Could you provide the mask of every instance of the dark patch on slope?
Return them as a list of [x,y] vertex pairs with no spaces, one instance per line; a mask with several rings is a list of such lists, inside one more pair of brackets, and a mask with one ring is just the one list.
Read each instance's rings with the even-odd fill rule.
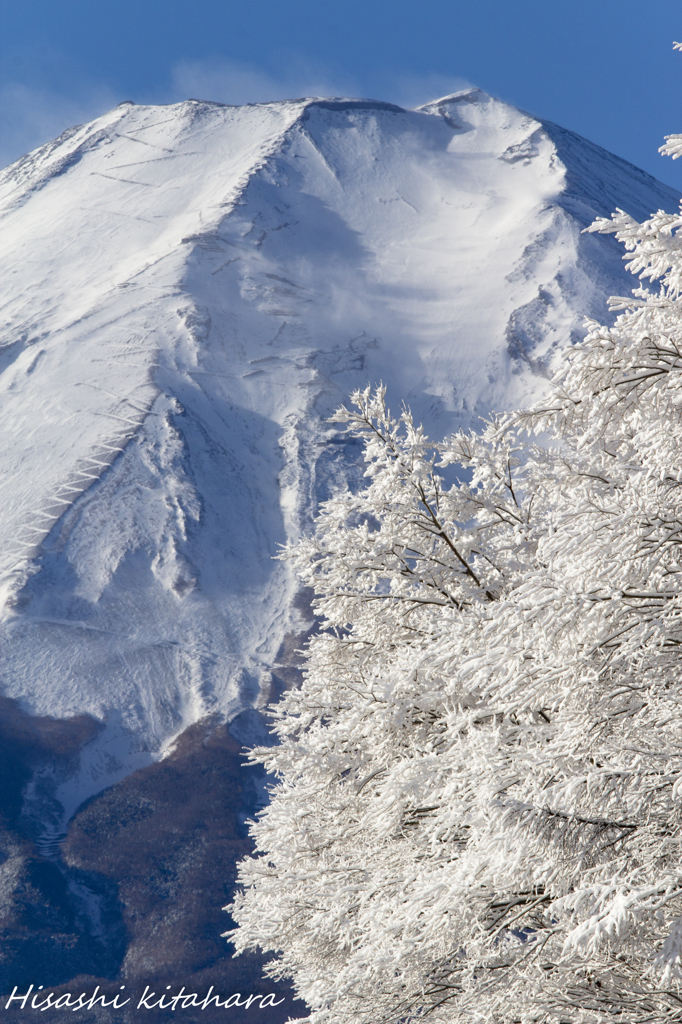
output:
[[[243,748],[222,723],[208,719],[187,729],[168,758],[136,773],[87,801],[75,815],[63,846],[46,857],[35,844],[36,822],[25,816],[25,786],[42,770],[73,772],[80,748],[102,727],[87,715],[65,720],[25,715],[14,701],[0,697],[0,994],[0,1019],[15,1019],[21,1011],[17,1004],[5,1011],[5,1004],[15,985],[23,994],[31,983],[57,993],[92,993],[98,984],[111,1000],[123,984],[137,999],[114,1015],[118,1024],[140,1020],[135,1004],[147,984],[163,995],[169,983],[175,995],[182,985],[203,998],[212,984],[223,999],[232,994],[278,993],[281,1006],[233,1010],[245,1024],[258,1020],[276,1024],[301,1013],[288,988],[262,978],[263,957],[248,955],[232,960],[232,949],[220,935],[232,925],[222,907],[231,900],[238,860],[252,851],[246,822],[265,802],[266,773],[258,766],[244,767]],[[183,1021],[226,1020],[225,1009],[183,1009]],[[79,1019],[94,1024],[112,1021],[112,1009],[79,1010]],[[145,1020],[167,1020],[167,1012],[144,1010]]]
[[332,111],[343,111],[364,110],[381,111],[397,113],[407,113],[405,109],[401,107],[387,102],[370,100],[333,100],[314,100],[309,103],[302,115],[302,120],[306,120],[310,116],[310,112],[314,109],[320,109]]
[[[31,716],[22,711],[17,702],[5,697],[0,698],[0,992],[35,981],[37,970],[46,985],[85,971],[115,972],[122,958],[123,946],[115,889],[105,880],[67,873],[53,857],[43,855],[36,844],[39,824],[23,813],[26,786],[37,777],[53,782],[74,772],[81,747],[98,733],[103,726],[86,714],[63,720],[42,716]],[[101,912],[101,937],[93,936],[83,902],[84,893],[99,901]],[[45,801],[55,798],[47,791]]]
[[17,701],[6,697],[0,698],[0,820],[29,837],[27,822],[22,820],[23,790],[38,768],[58,766],[68,774],[73,768],[81,747],[101,731],[104,726],[86,714],[66,719],[58,719],[48,716],[33,716],[22,711]]
[[[250,994],[275,992],[286,999],[279,1007],[233,1011],[244,1024],[257,1020],[276,1024],[297,1013],[288,987],[262,979],[262,958],[247,955],[232,960],[232,949],[221,935],[232,923],[222,908],[230,899],[236,880],[236,863],[252,850],[245,822],[262,804],[262,770],[244,767],[243,747],[229,734],[227,726],[209,718],[185,730],[169,757],[135,773],[87,802],[74,817],[61,852],[67,870],[108,880],[117,890],[127,939],[125,957],[116,978],[104,984],[98,971],[63,979],[58,991],[92,991],[99,982],[112,997],[123,983],[128,993],[142,993],[146,984],[162,995],[169,983],[175,995],[182,985],[203,997],[212,984],[223,999],[235,992]],[[183,1010],[182,1020],[225,1020],[225,1010]],[[79,1020],[111,1020],[111,1010],[79,1011]],[[116,1013],[119,1024],[140,1019],[132,1004]],[[145,1010],[145,1020],[167,1020],[167,1012]]]

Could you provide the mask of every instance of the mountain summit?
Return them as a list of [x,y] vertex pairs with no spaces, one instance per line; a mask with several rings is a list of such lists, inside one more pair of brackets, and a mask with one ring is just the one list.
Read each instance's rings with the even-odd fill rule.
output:
[[479,417],[525,403],[542,392],[558,353],[581,338],[585,314],[606,319],[606,297],[632,288],[619,247],[609,238],[580,234],[588,223],[620,206],[639,219],[656,208],[675,209],[679,197],[673,190],[580,137],[472,89],[411,110],[363,99],[312,99],[234,107],[192,100],[166,107],[126,104],[25,157],[0,175],[3,334],[0,355],[2,402],[1,499],[4,692],[30,714],[63,718],[86,712],[104,725],[68,769],[53,778],[50,801],[31,791],[57,832],[82,800],[160,757],[188,727],[211,714],[224,722],[267,700],[284,653],[305,626],[287,566],[273,559],[281,544],[299,535],[317,501],[357,475],[357,456],[326,419],[352,388],[384,380],[394,407],[404,400],[435,434],[479,423]]

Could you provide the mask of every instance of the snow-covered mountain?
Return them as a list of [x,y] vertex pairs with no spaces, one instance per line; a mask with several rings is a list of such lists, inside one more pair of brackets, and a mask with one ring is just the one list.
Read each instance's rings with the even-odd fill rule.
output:
[[355,472],[356,456],[325,419],[355,386],[385,381],[394,408],[404,399],[434,434],[477,422],[487,411],[521,405],[542,391],[557,353],[581,337],[584,314],[606,319],[606,297],[632,287],[613,240],[579,233],[594,218],[621,206],[636,217],[677,206],[677,194],[648,175],[571,133],[472,89],[413,110],[365,100],[304,100],[238,107],[195,101],[164,107],[124,105],[25,157],[0,175],[2,335],[0,352],[2,647],[4,693],[32,714],[62,718],[86,712],[106,725],[58,781],[61,807],[49,803],[55,830],[83,799],[163,754],[186,728],[212,712],[228,719],[267,700],[279,654],[304,626],[287,566],[271,557],[304,527],[316,502]]

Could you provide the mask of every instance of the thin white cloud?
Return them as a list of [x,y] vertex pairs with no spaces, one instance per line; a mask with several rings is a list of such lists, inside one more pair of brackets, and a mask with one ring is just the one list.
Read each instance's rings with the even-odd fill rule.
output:
[[110,109],[124,98],[140,102],[169,103],[194,98],[236,104],[259,102],[305,96],[358,95],[351,81],[334,81],[322,71],[292,59],[290,68],[280,77],[264,72],[256,66],[214,58],[202,60],[186,60],[177,64],[172,72],[171,84],[148,96],[122,96],[107,87],[81,83],[64,93],[33,87],[19,81],[10,81],[0,85],[0,167],[6,166],[26,153],[55,138],[69,127],[89,121]]
[[431,101],[474,86],[475,84],[459,76],[438,74],[418,75],[409,74],[401,75],[396,74],[384,77],[384,89],[385,95],[381,97],[409,109],[425,104]]
[[277,75],[267,73],[254,66],[217,58],[180,62],[173,70],[173,100],[180,100],[190,98],[211,100],[234,104],[314,96],[336,96],[363,97],[388,101],[409,108],[469,87],[473,84],[461,77],[436,74],[424,75],[372,74],[372,87],[362,86],[347,77],[329,75],[325,70],[293,58],[287,70]]
[[0,167],[4,167],[24,154],[56,137],[69,127],[89,121],[110,109],[124,98],[142,102],[169,103],[191,98],[236,104],[315,96],[360,96],[392,102],[410,108],[466,87],[471,83],[456,76],[430,75],[423,76],[374,73],[371,87],[360,85],[348,76],[333,74],[294,55],[281,73],[269,73],[254,65],[214,58],[181,61],[173,68],[170,85],[151,96],[121,96],[106,86],[90,83],[74,87],[66,94],[13,81],[0,85]]
[[335,81],[318,69],[295,62],[289,70],[280,76],[271,75],[254,66],[217,58],[181,61],[173,70],[173,99],[178,100],[190,98],[210,100],[238,105],[253,102],[260,102],[309,96],[358,95],[350,81]]
[[89,121],[115,106],[120,99],[105,87],[90,89],[75,97],[30,87],[18,82],[8,82],[0,87],[0,167],[6,166],[32,150],[56,137],[69,127]]

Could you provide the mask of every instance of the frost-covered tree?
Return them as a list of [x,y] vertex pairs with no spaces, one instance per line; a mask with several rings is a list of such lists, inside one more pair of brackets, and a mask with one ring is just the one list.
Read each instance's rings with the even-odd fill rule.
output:
[[[318,1024],[376,1024],[426,1019],[436,1022],[577,1022],[682,1020],[682,232],[682,217],[660,212],[641,225],[621,211],[589,230],[614,233],[626,246],[631,271],[660,285],[612,302],[620,313],[612,329],[592,323],[586,341],[570,351],[547,404],[490,422],[481,435],[459,433],[440,443],[429,442],[407,411],[395,420],[385,408],[383,391],[357,393],[337,417],[365,441],[367,488],[325,503],[314,536],[288,551],[304,583],[313,588],[323,627],[310,643],[304,684],[271,709],[279,745],[251,754],[276,776],[270,804],[251,828],[258,854],[241,864],[241,890],[231,910],[239,926],[232,935],[238,951],[255,947],[278,954],[268,969],[273,977],[290,977]],[[672,136],[663,150],[682,156],[682,136]],[[446,487],[442,477],[454,465],[460,482]]]

